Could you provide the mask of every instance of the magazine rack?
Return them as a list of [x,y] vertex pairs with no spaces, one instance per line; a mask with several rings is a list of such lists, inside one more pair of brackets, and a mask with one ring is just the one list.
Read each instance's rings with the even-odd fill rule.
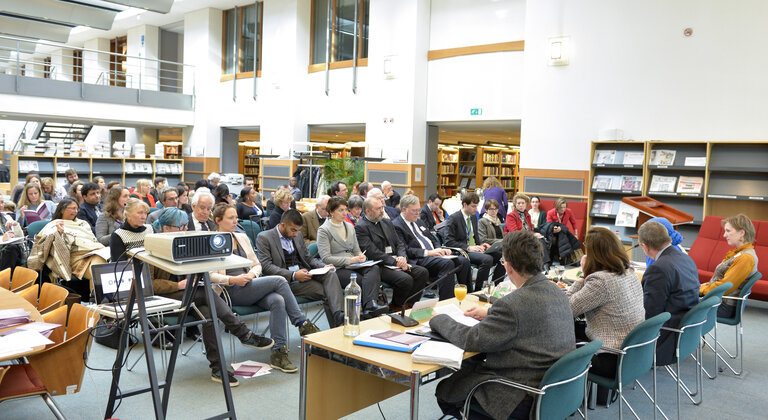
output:
[[693,216],[659,201],[646,196],[637,196],[633,197],[623,197],[621,201],[639,210],[638,223],[638,227],[650,219],[656,217],[663,217],[670,221],[673,226],[690,223],[694,220]]

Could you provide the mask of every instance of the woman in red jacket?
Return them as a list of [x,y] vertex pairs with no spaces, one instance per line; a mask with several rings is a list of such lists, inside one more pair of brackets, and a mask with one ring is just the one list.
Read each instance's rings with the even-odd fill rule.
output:
[[[578,232],[576,228],[576,220],[571,209],[567,208],[567,202],[565,198],[561,197],[555,201],[555,208],[551,209],[547,212],[547,222],[557,222],[567,227],[574,236],[578,237]],[[556,227],[553,229],[555,233],[560,233],[560,227]]]
[[521,193],[517,193],[512,200],[514,208],[506,214],[504,233],[522,230],[534,231],[533,230],[530,214],[526,210],[527,207],[530,201],[527,195]]

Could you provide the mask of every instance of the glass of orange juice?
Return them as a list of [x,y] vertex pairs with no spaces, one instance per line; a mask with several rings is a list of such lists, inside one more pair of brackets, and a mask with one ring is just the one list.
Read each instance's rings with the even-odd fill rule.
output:
[[466,297],[467,293],[467,286],[463,284],[456,284],[454,287],[454,292],[455,296],[460,303],[459,302],[459,307],[461,307],[461,301]]

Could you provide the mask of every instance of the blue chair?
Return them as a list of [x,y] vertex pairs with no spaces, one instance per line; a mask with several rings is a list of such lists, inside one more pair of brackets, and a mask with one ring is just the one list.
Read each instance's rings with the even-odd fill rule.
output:
[[310,257],[314,258],[318,256],[319,252],[317,243],[313,243],[308,246],[308,251],[310,255]]
[[241,227],[248,237],[254,250],[256,250],[256,239],[257,235],[262,231],[259,225],[249,220],[241,220],[240,223]]
[[471,404],[472,397],[477,389],[481,386],[488,383],[496,383],[526,391],[535,395],[533,409],[534,419],[562,419],[571,415],[583,404],[586,412],[586,379],[592,358],[602,345],[601,340],[595,340],[566,354],[546,370],[538,389],[501,377],[490,379],[477,384],[470,392],[465,401],[463,410],[464,418],[468,418],[471,409],[483,413],[480,407]]
[[[717,310],[720,305],[719,303],[711,308],[708,313],[706,322],[702,326],[702,336],[705,337],[714,329],[714,339],[717,343]],[[724,293],[732,287],[732,283],[726,282],[708,292],[702,299],[703,300],[713,296],[716,296],[722,299]],[[705,338],[704,344],[714,351],[715,355],[715,368],[712,376],[702,365],[702,371],[706,374],[709,379],[715,379],[717,375],[718,365],[718,361],[717,346],[712,346],[707,343]]]
[[[622,343],[620,349],[615,349],[603,347],[602,350],[612,353],[617,354],[617,368],[615,377],[609,378],[590,373],[587,380],[607,388],[617,390],[619,397],[619,419],[623,419],[623,403],[627,405],[634,415],[638,416],[624,397],[623,392],[624,387],[634,383],[638,384],[643,392],[654,403],[654,414],[658,407],[656,400],[656,371],[654,367],[656,362],[655,344],[658,339],[660,330],[664,323],[670,319],[671,315],[667,312],[662,313],[644,321],[627,334]],[[637,379],[649,371],[652,370],[653,376],[653,396],[651,396]]]
[[[721,317],[717,317],[717,323],[728,325],[736,326],[735,330],[736,334],[736,352],[732,354],[716,340],[716,346],[719,346],[728,356],[731,360],[739,359],[740,365],[739,371],[734,370],[728,362],[718,353],[719,360],[723,362],[734,375],[739,376],[743,373],[743,327],[742,318],[747,298],[751,294],[751,290],[754,285],[762,276],[760,272],[756,272],[745,280],[745,284],[738,297],[728,296],[723,296],[723,300],[736,300],[736,310],[734,316],[730,318]],[[722,373],[722,368],[719,369]]]
[[162,202],[157,201],[156,204],[155,203],[157,209],[162,209],[163,207],[163,206]]
[[[700,404],[702,400],[702,376],[701,353],[702,327],[706,321],[709,312],[713,306],[718,306],[721,300],[718,296],[712,296],[703,300],[698,304],[691,308],[681,320],[677,328],[662,327],[662,329],[674,332],[677,338],[675,355],[675,368],[674,372],[668,365],[664,367],[677,382],[677,410],[678,418],[680,418],[680,389],[682,388],[690,400],[696,405]],[[695,392],[690,390],[681,379],[680,372],[680,362],[696,352],[697,375],[696,376],[697,387]],[[697,394],[700,396],[698,402],[694,398]]]
[[27,236],[30,241],[33,241],[35,236],[51,221],[49,220],[41,220],[30,223],[27,227]]

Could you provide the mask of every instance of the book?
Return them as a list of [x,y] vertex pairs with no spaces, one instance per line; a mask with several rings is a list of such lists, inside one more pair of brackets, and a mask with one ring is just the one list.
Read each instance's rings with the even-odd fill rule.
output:
[[353,263],[344,268],[351,269],[358,269],[372,266],[377,264],[381,262],[381,260],[367,260],[367,261],[360,263]]
[[625,152],[623,158],[623,165],[643,165],[644,152]]
[[383,332],[371,335],[373,337],[394,342],[400,344],[404,345],[409,346],[422,343],[429,340],[429,339],[425,337],[421,337],[408,334],[402,333],[392,330],[388,330]]
[[597,150],[595,153],[595,157],[593,163],[598,165],[603,164],[613,164],[615,160],[616,150]]
[[24,210],[24,216],[27,223],[28,224],[36,221],[43,220],[51,216],[50,212],[47,206],[43,203],[41,203],[36,210]]
[[353,341],[355,345],[370,347],[401,352],[410,353],[423,342],[419,342],[414,344],[403,344],[373,336],[375,335],[386,332],[386,330],[368,330],[355,337]]
[[628,176],[626,175],[621,177],[621,191],[642,191],[642,178],[639,176]]
[[677,189],[677,193],[685,193],[700,194],[702,189],[703,183],[703,177],[696,177],[680,176],[678,182]]
[[674,176],[665,176],[653,175],[652,177],[650,189],[651,192],[674,192],[675,188],[675,184],[678,178]]
[[667,149],[656,149],[651,151],[650,164],[664,166],[673,165],[675,159],[676,151]]
[[613,189],[613,183],[614,177],[605,175],[595,175],[593,182],[593,189],[604,189],[606,190]]
[[616,202],[607,200],[594,200],[592,207],[592,213],[601,214],[608,214],[610,215],[615,214],[615,209],[617,209]]

